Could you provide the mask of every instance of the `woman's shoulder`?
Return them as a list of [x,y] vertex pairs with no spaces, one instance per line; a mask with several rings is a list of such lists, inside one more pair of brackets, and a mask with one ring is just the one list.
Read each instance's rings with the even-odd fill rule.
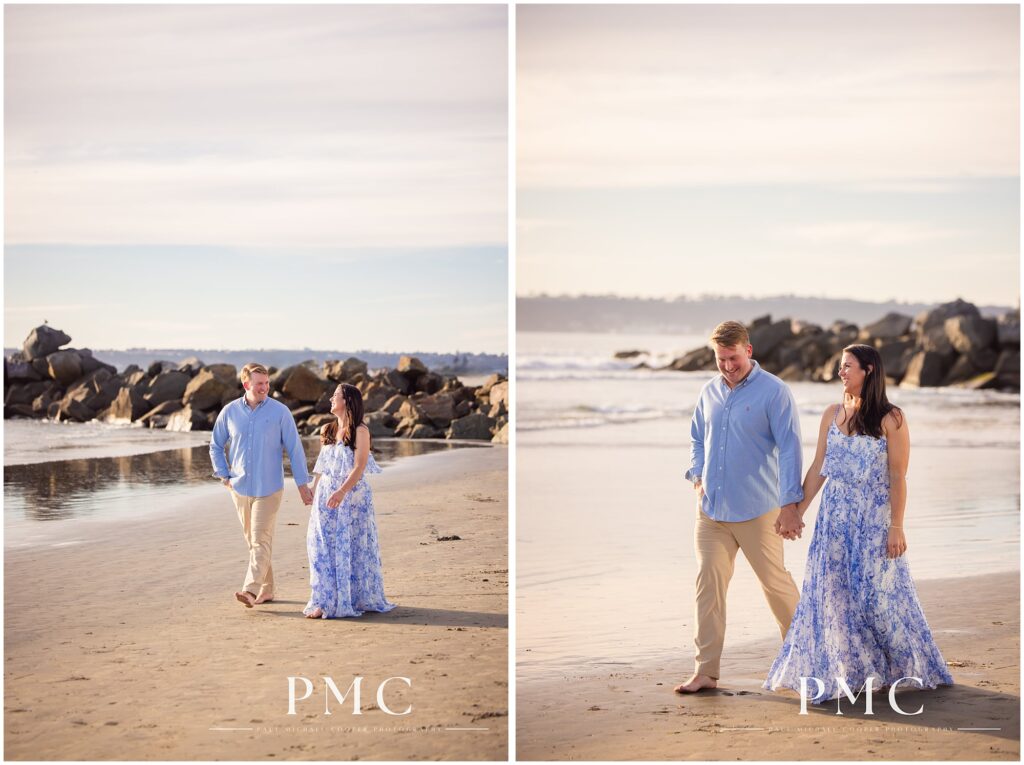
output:
[[882,419],[882,427],[887,433],[902,428],[906,423],[906,417],[903,411],[898,407],[894,406]]

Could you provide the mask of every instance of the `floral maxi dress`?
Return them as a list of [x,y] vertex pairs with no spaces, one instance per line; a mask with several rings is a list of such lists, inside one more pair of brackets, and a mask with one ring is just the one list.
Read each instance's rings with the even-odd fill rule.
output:
[[[891,514],[886,438],[844,434],[833,421],[828,431],[826,453],[820,475],[827,477],[808,555],[801,598],[785,640],[763,686],[767,689],[789,688],[800,691],[801,677],[820,679],[825,690],[811,700],[818,703],[839,697],[840,689],[837,677],[843,677],[853,693],[858,693],[870,676],[875,689],[889,686],[904,677],[920,678],[922,685],[908,679],[900,688],[934,687],[953,683],[921,609],[905,555],[891,560],[886,553]],[[816,682],[807,680],[808,694],[819,690]]]
[[382,472],[370,454],[364,474],[336,509],[329,508],[326,501],[345,482],[354,466],[354,453],[350,447],[340,443],[334,445],[323,445],[313,471],[321,476],[316,488],[307,534],[307,547],[312,593],[303,613],[308,614],[319,608],[323,611],[323,618],[359,616],[366,611],[386,612],[396,607],[387,601],[384,591],[372,492],[364,476]]

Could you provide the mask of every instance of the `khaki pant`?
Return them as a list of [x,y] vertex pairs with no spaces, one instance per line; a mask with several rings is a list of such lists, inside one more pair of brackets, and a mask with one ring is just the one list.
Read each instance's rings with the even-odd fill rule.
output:
[[696,673],[717,679],[720,674],[720,662],[724,641],[726,621],[726,594],[733,572],[737,549],[741,549],[759,580],[783,638],[788,630],[799,600],[799,593],[794,581],[783,562],[783,538],[774,532],[774,525],[781,509],[774,509],[756,518],[741,522],[718,522],[706,516],[698,507],[695,531],[695,546],[698,565],[696,588]]
[[249,551],[249,561],[243,588],[258,598],[263,596],[272,597],[274,592],[274,582],[271,564],[272,542],[276,518],[283,496],[283,489],[264,497],[251,497],[240,495],[232,489],[231,492]]

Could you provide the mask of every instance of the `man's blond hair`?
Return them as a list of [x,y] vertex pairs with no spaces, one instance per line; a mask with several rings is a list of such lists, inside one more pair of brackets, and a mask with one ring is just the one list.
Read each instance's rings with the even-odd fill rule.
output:
[[749,334],[746,328],[742,323],[735,321],[725,321],[716,326],[710,337],[710,341],[712,345],[719,345],[725,347],[732,347],[737,345],[741,345],[745,347],[750,345]]
[[240,373],[240,379],[243,384],[249,381],[253,372],[270,376],[269,375],[267,368],[261,364],[255,363],[247,363],[242,369]]

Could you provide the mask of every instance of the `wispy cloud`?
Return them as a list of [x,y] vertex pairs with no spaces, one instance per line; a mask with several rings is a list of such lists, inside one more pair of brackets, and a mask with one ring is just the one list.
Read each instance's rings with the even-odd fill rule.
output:
[[518,10],[518,178],[523,187],[632,188],[657,186],[821,182],[859,183],[956,177],[1015,176],[1018,168],[1018,6],[761,5],[527,6]]
[[788,238],[807,243],[818,245],[838,244],[871,247],[890,247],[968,237],[971,231],[920,222],[858,221],[836,221],[807,224],[779,231],[779,238]]
[[507,74],[505,8],[498,6],[71,6],[8,6],[5,17],[5,135],[7,243],[39,242],[315,246],[446,246],[503,243],[505,238]]

